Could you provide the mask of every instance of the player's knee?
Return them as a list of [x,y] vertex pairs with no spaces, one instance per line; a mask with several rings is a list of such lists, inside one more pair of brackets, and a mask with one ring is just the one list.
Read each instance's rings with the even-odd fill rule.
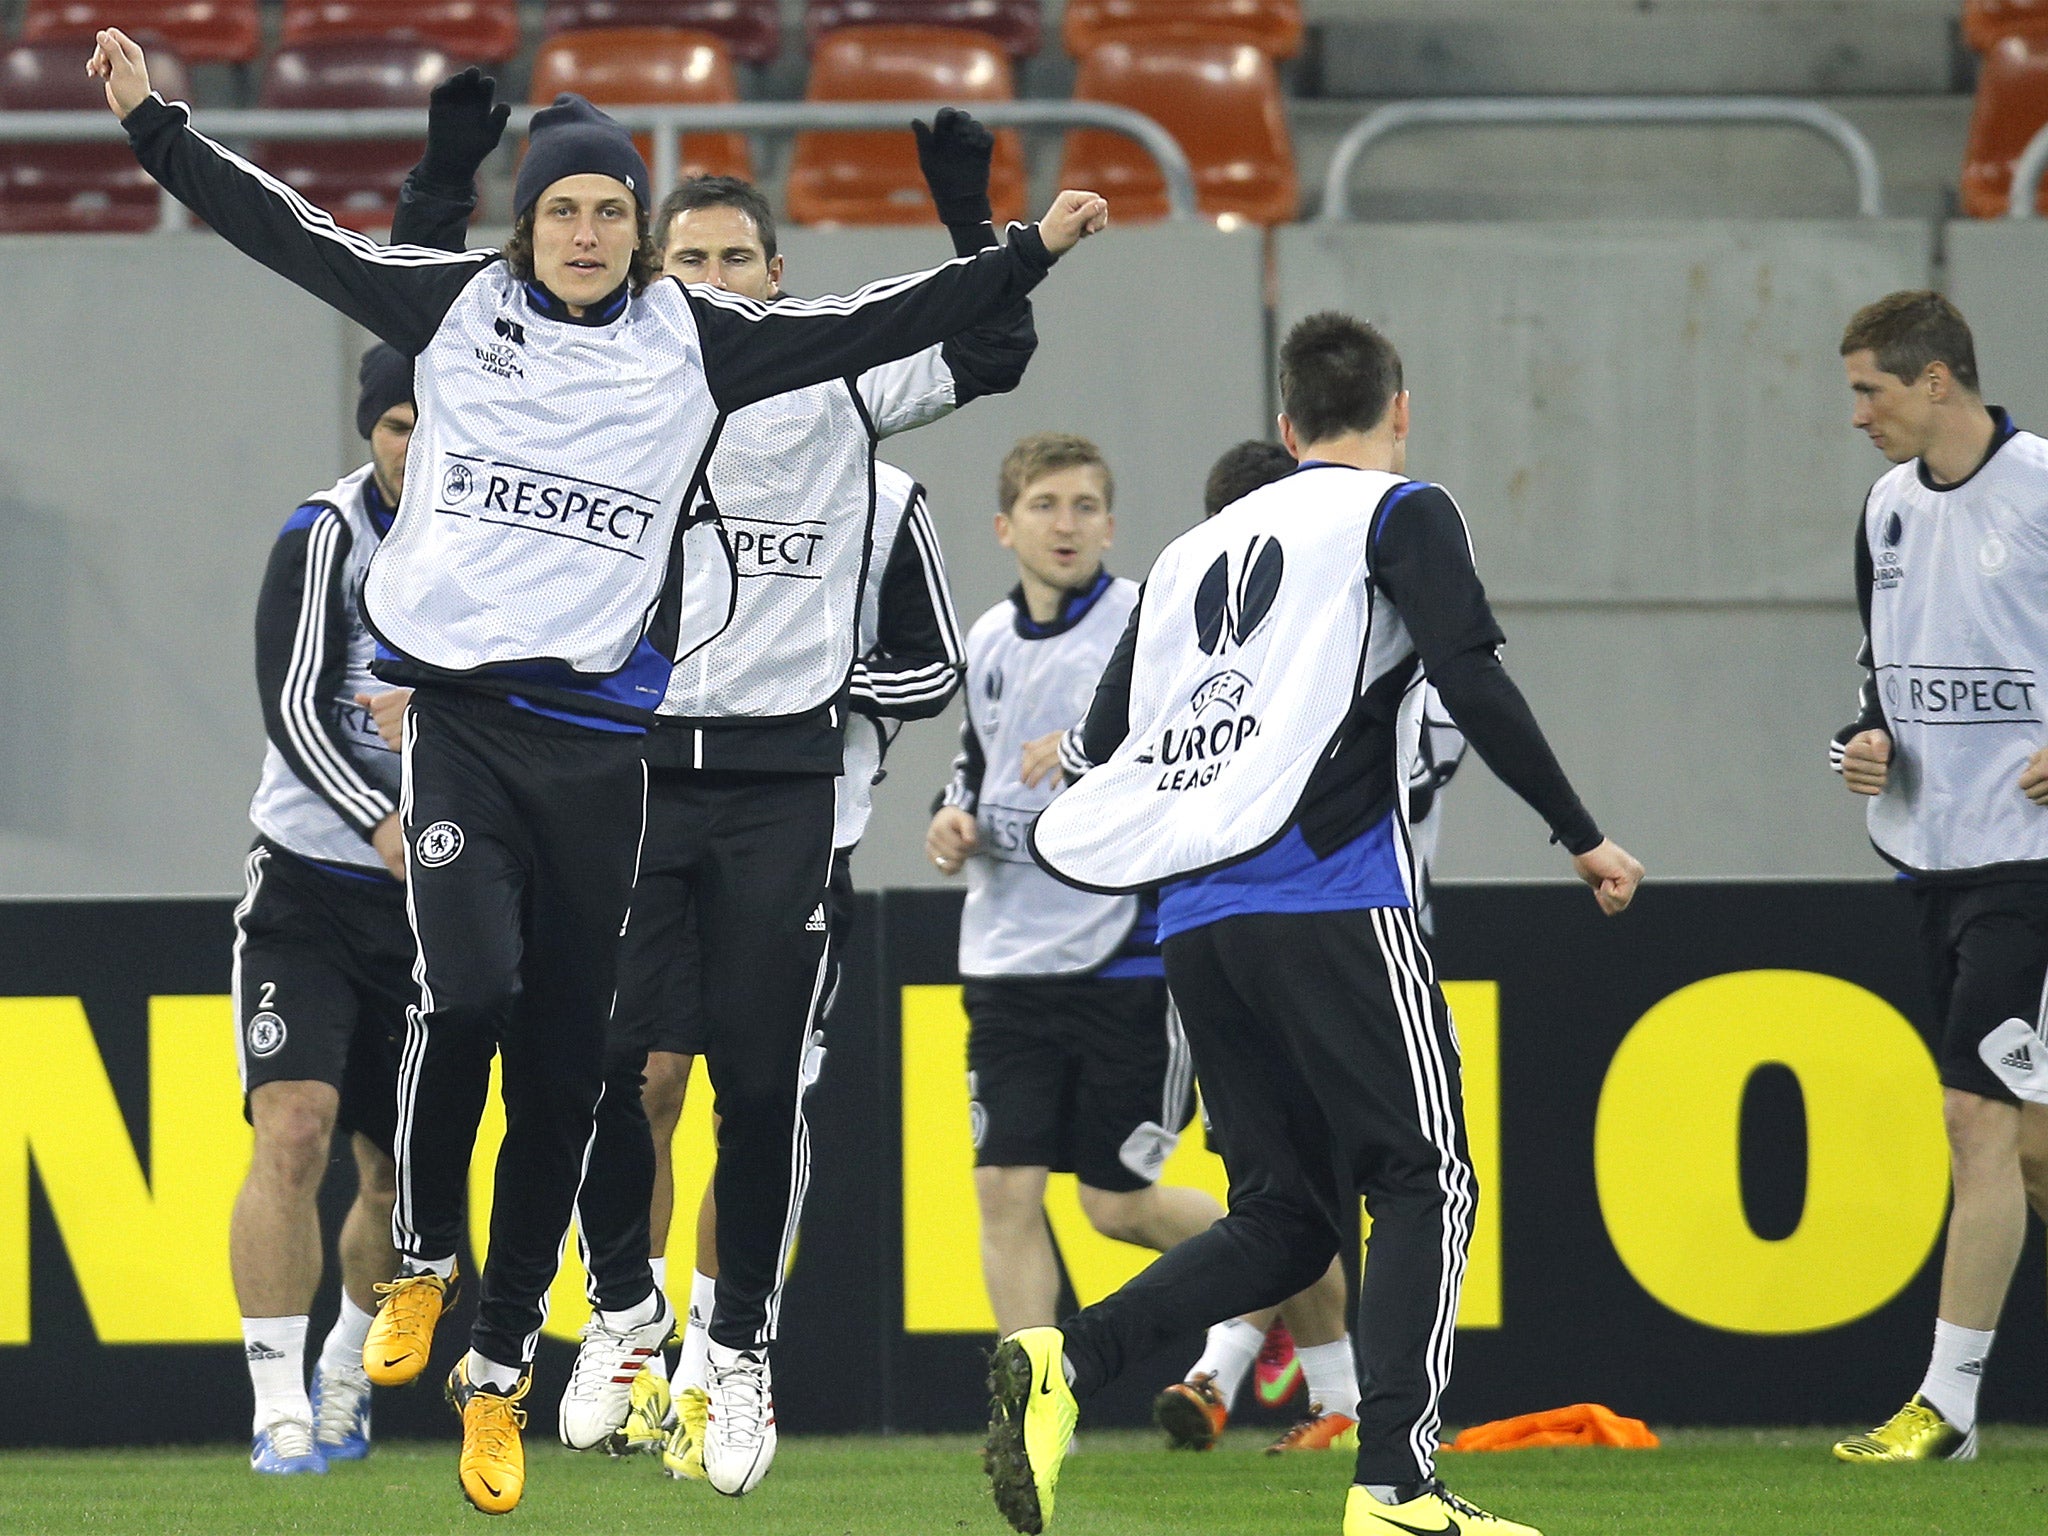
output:
[[1043,1222],[1044,1172],[1038,1169],[981,1167],[975,1170],[976,1193],[984,1230],[988,1235],[1009,1234],[1038,1228]]
[[2018,1151],[2019,1112],[2014,1106],[1966,1091],[1949,1088],[1944,1095],[1944,1122],[1954,1166],[1965,1178],[1979,1166],[1990,1165],[2009,1169]]
[[292,1186],[316,1185],[325,1167],[336,1114],[335,1090],[323,1083],[293,1083],[262,1084],[252,1095],[251,1109],[255,1143],[251,1167],[261,1176]]
[[1079,1186],[1079,1201],[1085,1216],[1100,1235],[1121,1242],[1144,1245],[1154,1226],[1159,1202],[1157,1186],[1149,1186],[1133,1191],[1109,1191],[1084,1184]]
[[643,1072],[641,1098],[649,1122],[658,1131],[665,1126],[672,1131],[681,1114],[694,1058],[664,1051],[648,1053]]

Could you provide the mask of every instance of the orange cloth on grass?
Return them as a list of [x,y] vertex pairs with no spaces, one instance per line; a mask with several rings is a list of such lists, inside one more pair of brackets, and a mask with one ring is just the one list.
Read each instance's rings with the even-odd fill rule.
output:
[[1661,1442],[1643,1421],[1619,1416],[1599,1404],[1578,1404],[1473,1426],[1460,1433],[1450,1447],[1457,1451],[1495,1451],[1558,1446],[1604,1446],[1633,1449],[1655,1449]]

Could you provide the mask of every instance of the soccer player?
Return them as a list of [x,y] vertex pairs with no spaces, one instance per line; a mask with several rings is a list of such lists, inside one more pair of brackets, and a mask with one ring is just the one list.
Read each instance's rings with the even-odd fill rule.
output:
[[[399,504],[415,411],[410,361],[382,345],[362,358],[356,421],[372,460],[294,510],[272,549],[257,605],[256,673],[269,746],[250,814],[258,835],[245,865],[247,893],[236,910],[232,974],[246,1112],[254,1132],[253,1160],[230,1221],[231,1261],[255,1403],[251,1467],[262,1473],[314,1473],[369,1453],[371,1391],[361,1358],[379,1287],[398,1267],[390,1239],[398,1044],[411,1001],[414,944],[405,909],[403,840],[399,825],[400,762],[354,699],[370,682],[372,643],[357,602],[364,573]],[[323,1266],[317,1199],[335,1130],[349,1134],[358,1188],[340,1234],[341,1312],[321,1351],[309,1395],[303,1368],[309,1309]]]
[[[449,1384],[464,1421],[462,1489],[486,1513],[516,1508],[525,1482],[519,1401],[593,1133],[618,956],[644,824],[647,774],[640,742],[677,657],[711,637],[723,616],[682,608],[675,581],[691,558],[723,558],[722,540],[682,539],[684,505],[701,508],[702,464],[721,418],[755,401],[909,355],[1016,304],[1079,238],[1107,222],[1101,198],[1063,193],[1045,220],[983,255],[822,303],[763,306],[714,290],[655,280],[645,166],[624,130],[580,98],[567,95],[536,117],[515,190],[516,228],[506,251],[457,254],[375,246],[203,136],[150,90],[142,49],[108,28],[89,61],[145,168],[227,240],[415,358],[419,408],[406,497],[365,581],[364,616],[379,644],[378,676],[419,686],[407,708],[404,819],[420,995],[401,1058],[394,1235],[404,1263],[364,1346],[370,1379],[397,1385],[420,1374],[454,1280],[467,1170],[494,1052],[501,1053],[507,1121],[476,1331]],[[776,1069],[719,1083],[730,1107],[793,1099],[796,1075]],[[800,933],[779,935],[788,968],[823,948]]]
[[1079,436],[1043,432],[1016,443],[1001,465],[995,535],[1017,557],[1018,586],[970,628],[963,747],[928,830],[926,852],[942,874],[967,876],[969,889],[961,920],[960,965],[969,1019],[968,1084],[985,1281],[1000,1334],[1050,1323],[1057,1304],[1060,1273],[1042,1211],[1049,1171],[1077,1173],[1083,1212],[1105,1236],[1163,1251],[1208,1226],[1222,1211],[1207,1192],[1157,1183],[1192,1112],[1192,1068],[1164,986],[1149,904],[1133,896],[1095,896],[1060,885],[1030,862],[1023,831],[1055,792],[1059,727],[1082,713],[1137,596],[1137,587],[1102,568],[1114,536],[1113,477],[1098,447]]
[[2029,1186],[2037,1208],[2048,1212],[2048,1052],[2041,1002],[2048,969],[2048,767],[2040,692],[2048,661],[2048,444],[1982,400],[1971,332],[1955,305],[1933,291],[1898,291],[1863,308],[1850,321],[1839,345],[1854,403],[1852,421],[1894,466],[1871,487],[1855,529],[1855,586],[1865,632],[1860,714],[1831,741],[1831,761],[1851,791],[1865,796],[1872,845],[1910,879],[1941,1038],[1938,1055],[1954,1187],[1931,1360],[1918,1391],[1887,1423],[1833,1447],[1842,1461],[1968,1460],[1977,1454],[1977,1395],[2025,1232]]
[[1433,1462],[1476,1190],[1465,1142],[1455,1034],[1413,911],[1413,880],[1400,804],[1416,671],[1425,668],[1483,760],[1543,817],[1609,914],[1631,902],[1642,867],[1594,827],[1496,653],[1503,638],[1475,572],[1463,517],[1446,491],[1402,475],[1410,413],[1395,348],[1369,324],[1327,311],[1300,321],[1280,348],[1281,439],[1304,467],[1178,538],[1153,565],[1138,616],[1106,669],[1083,735],[1094,769],[1044,811],[1030,834],[1034,856],[1068,883],[1099,892],[1158,886],[1165,962],[1222,1140],[1235,1203],[1220,1221],[1166,1254],[1118,1292],[1060,1325],[1012,1335],[995,1352],[987,1460],[999,1509],[1019,1531],[1038,1532],[1049,1518],[1080,1401],[1176,1334],[1280,1301],[1325,1273],[1359,1195],[1374,1222],[1355,1330],[1364,1389],[1345,1536],[1438,1532],[1527,1536],[1530,1529],[1476,1509],[1437,1480]]
[[[896,471],[879,487],[876,442],[1019,383],[1036,341],[1023,303],[909,358],[736,410],[721,425],[705,479],[712,514],[693,531],[726,542],[737,568],[685,556],[683,610],[725,612],[724,627],[676,666],[644,748],[650,775],[648,823],[620,969],[603,1099],[577,1209],[596,1307],[558,1411],[559,1437],[573,1448],[658,1449],[667,1393],[651,1368],[669,1331],[664,1252],[674,1196],[667,1155],[694,1057],[706,1052],[722,1093],[720,1180],[741,1188],[737,1202],[707,1201],[698,1226],[724,1221],[733,1258],[720,1266],[715,1242],[702,1245],[691,1305],[709,1325],[685,1343],[683,1475],[700,1471],[725,1493],[746,1493],[769,1469],[776,1440],[767,1355],[810,1162],[800,1102],[824,1053],[819,1025],[831,992],[832,910],[845,911],[849,876],[835,854],[836,794],[851,724],[863,711],[899,719],[939,713],[958,686],[960,648],[922,490]],[[666,275],[768,304],[780,301],[784,266],[768,201],[744,180],[692,178],[665,198],[654,225]],[[474,173],[503,123],[480,71],[465,72],[437,91],[424,160],[403,191],[395,239],[459,250],[474,201]],[[947,108],[918,133],[920,158],[959,255],[995,245],[986,185],[994,136],[967,115]],[[873,641],[859,644],[864,582],[879,579]],[[749,1103],[729,1086],[741,1069],[767,1086]],[[790,935],[819,951],[809,964],[791,963]],[[716,1314],[716,1277],[725,1277],[725,1321]]]

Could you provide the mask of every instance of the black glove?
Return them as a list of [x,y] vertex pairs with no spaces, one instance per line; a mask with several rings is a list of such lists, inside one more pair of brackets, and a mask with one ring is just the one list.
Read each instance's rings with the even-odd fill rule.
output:
[[920,165],[941,222],[949,226],[989,224],[993,217],[988,192],[994,137],[990,130],[965,111],[948,107],[940,109],[930,126],[921,121],[912,122]]
[[430,94],[427,142],[416,173],[421,183],[439,188],[470,190],[481,165],[500,142],[511,110],[508,104],[493,105],[495,81],[473,65],[436,86]]

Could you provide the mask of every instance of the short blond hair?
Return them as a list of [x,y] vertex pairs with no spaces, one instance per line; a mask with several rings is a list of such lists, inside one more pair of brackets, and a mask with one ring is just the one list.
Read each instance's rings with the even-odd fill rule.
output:
[[1008,514],[1025,491],[1033,483],[1048,474],[1073,467],[1092,466],[1101,471],[1105,507],[1114,507],[1114,477],[1100,447],[1090,440],[1071,433],[1040,432],[1021,439],[1004,458],[999,473],[999,512]]

